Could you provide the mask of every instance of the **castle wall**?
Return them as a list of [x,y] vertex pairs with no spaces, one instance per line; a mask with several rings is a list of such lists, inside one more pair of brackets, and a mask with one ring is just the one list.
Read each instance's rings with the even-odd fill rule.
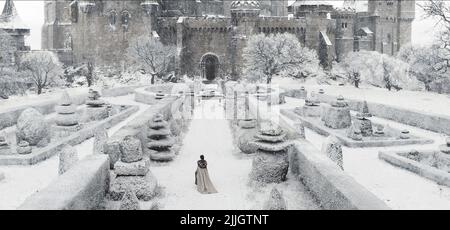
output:
[[93,61],[100,64],[105,63],[114,63],[119,66],[126,58],[126,54],[129,42],[138,37],[145,35],[150,36],[152,30],[151,26],[152,22],[151,16],[140,6],[140,2],[126,1],[105,1],[101,3],[96,3],[95,7],[91,9],[86,9],[80,8],[77,22],[72,24],[73,48],[75,62]]
[[[126,59],[127,48],[130,42],[140,36],[145,35],[151,36],[155,30],[163,43],[177,46],[179,53],[175,63],[178,68],[177,73],[199,74],[199,65],[201,57],[206,53],[215,53],[220,57],[222,74],[239,74],[242,69],[242,52],[250,35],[258,33],[272,34],[285,32],[295,34],[301,43],[319,53],[322,59],[341,61],[350,52],[360,50],[374,50],[388,54],[395,54],[402,45],[411,42],[411,23],[414,18],[415,5],[414,1],[398,0],[381,1],[369,0],[369,11],[361,13],[335,10],[331,5],[296,5],[293,18],[287,18],[287,0],[261,0],[261,15],[254,14],[255,11],[231,11],[231,1],[221,0],[159,0],[159,9],[148,12],[140,5],[145,1],[79,1],[71,5],[71,0],[46,1],[45,10],[46,18],[42,36],[43,48],[55,51],[64,63],[93,61],[102,64],[113,64],[120,67]],[[373,33],[373,37],[355,36],[355,32],[363,27],[368,27]],[[204,14],[224,15],[215,17],[203,17]],[[89,8],[88,2],[96,4]],[[129,15],[124,23],[125,15]]]
[[200,18],[186,18],[181,26],[182,31],[179,31],[180,41],[179,49],[181,50],[180,57],[181,63],[179,63],[182,74],[195,75],[201,75],[199,66],[203,55],[207,53],[212,53],[217,55],[220,61],[220,71],[221,75],[225,74],[229,74],[231,70],[230,65],[231,52],[229,47],[231,39],[231,34],[230,19],[217,19],[213,22]]

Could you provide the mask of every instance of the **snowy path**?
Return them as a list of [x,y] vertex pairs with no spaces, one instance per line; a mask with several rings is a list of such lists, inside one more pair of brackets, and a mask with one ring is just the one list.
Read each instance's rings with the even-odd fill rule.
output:
[[[372,117],[373,122],[383,123],[400,130],[407,129],[416,134],[435,140],[434,144],[368,148],[351,148],[343,147],[344,161],[344,168],[346,173],[355,178],[357,182],[361,184],[385,202],[389,206],[394,209],[450,209],[450,187],[439,185],[434,182],[409,171],[396,167],[378,158],[378,151],[401,150],[432,150],[444,143],[444,137],[443,135],[380,118]],[[326,138],[306,128],[306,139],[320,150],[325,139]],[[278,108],[293,108],[303,105],[304,101],[299,99],[287,98],[287,104],[273,107],[276,114]]]
[[[157,178],[159,184],[164,190],[165,195],[160,203],[162,209],[177,210],[184,209],[189,210],[198,209],[215,210],[219,209],[232,210],[256,210],[261,209],[271,190],[275,185],[271,184],[264,187],[253,188],[248,185],[249,175],[252,163],[252,156],[242,154],[234,147],[231,128],[228,120],[224,119],[225,113],[223,109],[223,105],[216,100],[206,100],[196,107],[190,128],[183,141],[183,146],[177,158],[171,163],[153,165],[151,169]],[[318,209],[317,204],[301,183],[294,179],[290,179],[288,174],[288,180],[276,186],[283,194],[287,202],[288,209]],[[196,163],[201,154],[205,155],[211,179],[219,193],[206,195],[198,193],[194,184],[194,174],[197,167]]]
[[[177,158],[167,166],[163,164],[152,167],[152,171],[158,179],[159,184],[165,189],[165,200],[164,209],[205,209],[209,210],[224,209],[248,209],[245,195],[248,193],[249,189],[247,185],[247,177],[251,167],[251,159],[240,159],[232,153],[235,152],[232,140],[233,140],[228,120],[224,119],[224,112],[217,100],[204,100],[194,109],[194,117],[191,123],[190,128],[183,141],[183,145]],[[194,175],[196,168],[196,163],[202,153],[208,162],[208,167],[211,179],[219,193],[215,194],[205,195],[198,193],[194,184]]]
[[[0,181],[0,210],[7,209],[15,209],[20,206],[27,197],[36,192],[46,187],[54,180],[58,177],[58,173],[59,157],[56,155],[38,164],[30,166],[0,166],[0,171],[4,172],[6,177],[4,180]],[[109,136],[113,135],[118,130],[130,121],[144,112],[150,106],[144,104],[138,103],[134,101],[134,95],[128,95],[126,96],[102,99],[114,104],[118,104],[139,105],[139,111],[135,113],[125,120],[114,126],[108,130]],[[91,154],[93,150],[93,137],[76,146],[80,160]]]

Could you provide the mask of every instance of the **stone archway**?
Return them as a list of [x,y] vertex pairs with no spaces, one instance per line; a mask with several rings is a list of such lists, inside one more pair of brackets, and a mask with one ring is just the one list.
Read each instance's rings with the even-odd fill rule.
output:
[[202,74],[202,78],[208,80],[208,81],[212,81],[218,78],[219,76],[219,71],[220,63],[219,59],[217,55],[212,53],[207,53],[203,55],[201,59],[200,66]]

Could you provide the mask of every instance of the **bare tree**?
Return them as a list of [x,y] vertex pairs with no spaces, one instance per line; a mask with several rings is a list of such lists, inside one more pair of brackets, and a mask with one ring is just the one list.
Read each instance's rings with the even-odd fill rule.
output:
[[151,76],[151,84],[155,84],[155,78],[161,78],[170,71],[170,66],[172,68],[176,53],[176,47],[172,45],[165,45],[160,41],[156,38],[148,36],[141,36],[132,42],[128,50],[128,56],[138,64],[142,66]]
[[317,72],[319,69],[319,61],[316,52],[301,45],[297,38],[293,35],[289,34],[282,34],[270,35],[258,34],[250,37],[246,47],[243,51],[243,55],[245,62],[244,72],[249,79],[261,78],[266,79],[267,84],[271,83],[273,76],[277,75],[294,76],[303,76],[305,71],[315,68]]
[[450,2],[442,0],[429,0],[419,6],[425,11],[425,16],[433,18],[438,19],[438,24],[442,25],[445,29],[439,34],[437,40],[439,44],[439,47],[433,47],[438,49],[438,55],[442,62],[439,66],[439,71],[447,72],[450,67]]
[[425,12],[425,16],[428,17],[436,18],[440,21],[437,22],[443,25],[448,29],[446,30],[450,30],[450,4],[448,1],[440,0],[428,0],[423,4],[419,4],[419,5]]
[[43,89],[51,84],[57,82],[58,77],[60,77],[63,72],[62,65],[54,53],[47,51],[40,51],[38,52],[32,52],[25,55],[21,61],[20,68],[26,71],[28,76],[36,86],[37,94],[41,94]]

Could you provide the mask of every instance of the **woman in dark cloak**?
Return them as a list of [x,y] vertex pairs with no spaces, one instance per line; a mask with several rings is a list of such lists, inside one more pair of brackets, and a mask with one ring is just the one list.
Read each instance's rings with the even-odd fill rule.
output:
[[195,184],[197,185],[197,189],[200,193],[204,194],[208,194],[217,193],[217,191],[211,181],[209,175],[207,167],[207,161],[205,160],[203,154],[202,156],[201,154],[200,159],[197,163],[197,169],[195,173]]

